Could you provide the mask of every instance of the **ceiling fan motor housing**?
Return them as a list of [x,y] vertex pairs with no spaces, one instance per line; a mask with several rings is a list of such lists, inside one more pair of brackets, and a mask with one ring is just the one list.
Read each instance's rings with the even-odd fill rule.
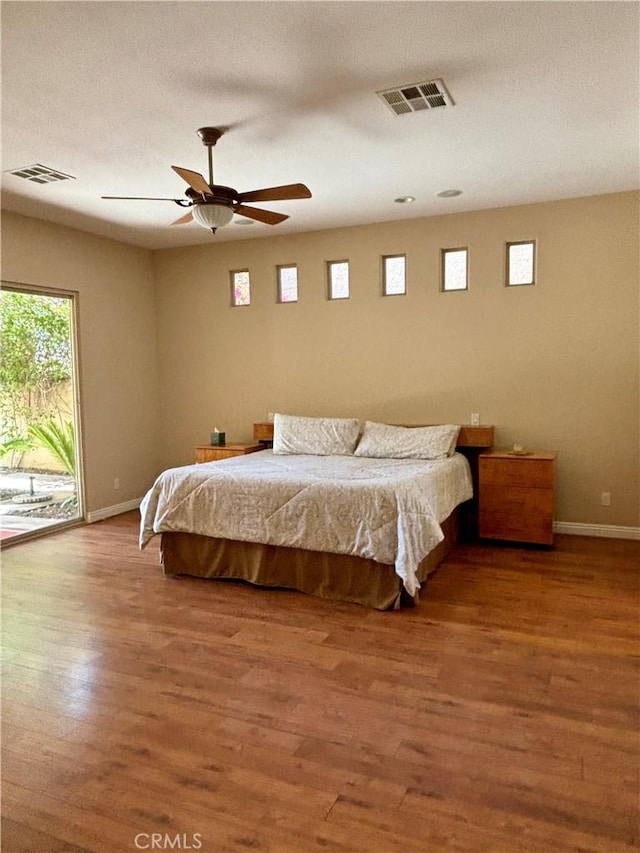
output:
[[210,185],[211,194],[206,196],[202,194],[190,187],[186,189],[186,195],[196,203],[201,204],[213,204],[232,205],[238,202],[238,194],[235,189],[227,186],[212,184],[214,185]]

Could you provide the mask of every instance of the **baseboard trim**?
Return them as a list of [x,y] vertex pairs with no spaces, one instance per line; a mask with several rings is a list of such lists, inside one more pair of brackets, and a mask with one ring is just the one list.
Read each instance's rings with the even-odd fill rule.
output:
[[605,538],[614,538],[621,539],[640,540],[640,527],[632,527],[612,525],[574,523],[570,522],[554,522],[553,528],[555,533]]
[[[605,538],[613,538],[635,540],[640,540],[640,527],[632,527],[611,525],[591,524],[568,522],[554,522],[553,526],[554,532],[564,534]],[[87,514],[87,523],[93,523],[117,515],[139,508],[142,498],[138,498],[94,511]]]
[[117,515],[139,508],[142,498],[137,498],[118,504],[103,508],[87,514],[87,523],[93,523]]

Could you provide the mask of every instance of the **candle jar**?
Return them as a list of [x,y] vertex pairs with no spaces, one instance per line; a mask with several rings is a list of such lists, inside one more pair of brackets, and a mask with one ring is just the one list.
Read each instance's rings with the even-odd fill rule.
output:
[[223,432],[215,431],[211,433],[210,442],[211,446],[225,446],[226,434],[227,433]]

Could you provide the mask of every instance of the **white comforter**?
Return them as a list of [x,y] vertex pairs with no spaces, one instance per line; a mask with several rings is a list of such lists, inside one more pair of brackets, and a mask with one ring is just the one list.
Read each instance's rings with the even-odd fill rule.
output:
[[376,459],[348,456],[276,455],[267,450],[216,462],[169,469],[160,475],[141,503],[140,548],[144,548],[154,534],[170,531],[183,531],[207,536],[354,555],[394,566],[410,596],[420,587],[415,574],[420,562],[444,538],[440,524],[458,504],[473,496],[468,461],[460,454],[438,461]]

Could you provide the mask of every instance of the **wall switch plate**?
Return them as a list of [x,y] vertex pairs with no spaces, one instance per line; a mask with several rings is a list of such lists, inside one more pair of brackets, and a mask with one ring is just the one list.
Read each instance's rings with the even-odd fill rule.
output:
[[480,424],[480,417],[479,413],[472,413],[470,422],[472,426],[479,426]]
[[600,502],[602,507],[607,507],[611,505],[611,492],[602,492]]
[[113,486],[114,490],[119,490],[120,488],[120,479],[116,477],[115,479],[114,477]]

